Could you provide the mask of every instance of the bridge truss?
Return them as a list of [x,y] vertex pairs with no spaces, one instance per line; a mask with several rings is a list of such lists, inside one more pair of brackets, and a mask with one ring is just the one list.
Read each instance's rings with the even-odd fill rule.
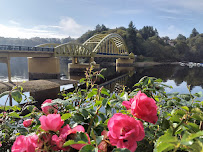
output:
[[[121,56],[128,56],[129,54],[125,43],[121,36],[117,34],[113,33],[111,34],[97,34],[91,37],[82,44],[76,43],[72,43],[72,42],[59,45],[55,44],[54,51],[55,56],[74,57],[105,57],[114,55]],[[53,46],[54,44],[43,44],[38,46],[39,47],[48,47],[52,45]]]

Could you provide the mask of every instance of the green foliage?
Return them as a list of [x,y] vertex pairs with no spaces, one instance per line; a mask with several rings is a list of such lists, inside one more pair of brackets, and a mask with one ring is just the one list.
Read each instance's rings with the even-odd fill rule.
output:
[[[174,93],[168,94],[165,92],[165,88],[172,88],[163,84],[161,79],[146,76],[134,85],[134,90],[131,92],[126,92],[125,89],[120,93],[111,92],[103,87],[99,87],[96,83],[97,78],[101,77],[101,71],[94,72],[92,67],[85,72],[85,77],[79,81],[81,85],[85,85],[85,89],[82,89],[75,85],[75,91],[64,94],[64,99],[56,99],[49,103],[44,104],[43,106],[52,106],[57,105],[59,113],[64,121],[64,125],[69,124],[71,128],[82,125],[87,133],[78,132],[71,138],[65,142],[63,146],[70,146],[74,144],[85,144],[85,146],[80,149],[81,152],[85,151],[98,151],[100,143],[104,144],[109,151],[118,152],[128,152],[128,149],[120,149],[117,147],[111,145],[109,139],[105,135],[101,135],[103,130],[108,130],[107,124],[109,119],[116,113],[120,112],[121,113],[131,115],[130,111],[126,110],[122,104],[123,101],[127,101],[135,96],[140,91],[156,101],[156,105],[158,106],[158,120],[155,125],[147,122],[142,122],[145,130],[145,138],[138,143],[137,151],[149,151],[153,149],[155,152],[176,151],[191,151],[198,152],[203,150],[202,138],[203,134],[203,126],[202,122],[203,118],[203,111],[202,102],[196,99],[202,97],[202,93],[191,94],[190,89],[188,85],[188,94],[184,94]],[[0,107],[3,111],[0,116],[2,120],[0,123],[1,132],[0,140],[3,145],[0,149],[2,151],[11,148],[16,136],[28,134],[34,132],[39,136],[45,132],[41,129],[39,119],[42,113],[36,110],[36,108],[32,105],[27,107],[13,106],[14,107],[6,106]],[[21,89],[16,88],[10,92],[5,93],[5,95],[11,94],[13,92],[13,98],[20,99],[19,93],[22,95]],[[30,128],[26,128],[21,125],[22,121],[29,118],[34,120]],[[25,116],[21,116],[20,113],[25,108],[31,112]],[[51,135],[55,135],[59,136],[59,132],[51,132]],[[90,136],[90,143],[88,139],[87,134]],[[17,89],[19,91],[13,91]]]

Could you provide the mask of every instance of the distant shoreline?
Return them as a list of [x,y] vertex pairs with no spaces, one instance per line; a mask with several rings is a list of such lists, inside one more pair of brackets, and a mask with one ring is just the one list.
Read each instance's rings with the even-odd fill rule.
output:
[[151,61],[147,62],[135,62],[135,66],[138,67],[152,66],[159,65],[170,64],[174,64],[175,65],[180,63],[176,62],[158,62]]

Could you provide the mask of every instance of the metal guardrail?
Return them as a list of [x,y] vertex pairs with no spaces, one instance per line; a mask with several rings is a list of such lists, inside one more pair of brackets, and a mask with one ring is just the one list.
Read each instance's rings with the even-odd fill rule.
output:
[[50,52],[54,52],[54,48],[48,48],[38,47],[34,47],[20,46],[6,45],[0,45],[0,51],[3,50],[7,50],[22,51],[43,51]]
[[107,53],[103,53],[97,52],[97,54],[106,55],[110,55],[123,56],[129,56],[129,54],[115,54]]

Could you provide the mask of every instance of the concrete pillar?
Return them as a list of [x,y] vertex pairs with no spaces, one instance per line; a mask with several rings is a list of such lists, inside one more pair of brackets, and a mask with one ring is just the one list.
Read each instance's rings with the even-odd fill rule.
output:
[[94,62],[94,57],[90,57],[89,63]]
[[11,82],[11,72],[10,61],[10,57],[0,57],[0,63],[5,63],[7,65],[8,77],[8,81]]
[[72,57],[72,64],[78,64],[78,58],[76,57]]
[[118,66],[122,67],[125,67],[132,66],[134,62],[134,59],[128,58],[118,58],[120,59],[116,59],[116,66],[120,67]]
[[60,63],[59,58],[55,57],[46,58],[34,57],[32,58],[28,58],[28,68],[29,78],[30,80],[43,79],[59,79],[60,77]]
[[[69,63],[68,66],[68,72],[73,73],[71,72],[85,73],[83,72],[87,69],[85,68],[88,68],[90,67],[90,64],[88,63],[81,63],[75,64]],[[100,65],[98,64],[94,64],[93,67],[94,65],[94,69],[95,71],[100,69]]]
[[11,72],[10,61],[10,57],[7,58],[7,62],[8,76],[8,81],[11,82]]

